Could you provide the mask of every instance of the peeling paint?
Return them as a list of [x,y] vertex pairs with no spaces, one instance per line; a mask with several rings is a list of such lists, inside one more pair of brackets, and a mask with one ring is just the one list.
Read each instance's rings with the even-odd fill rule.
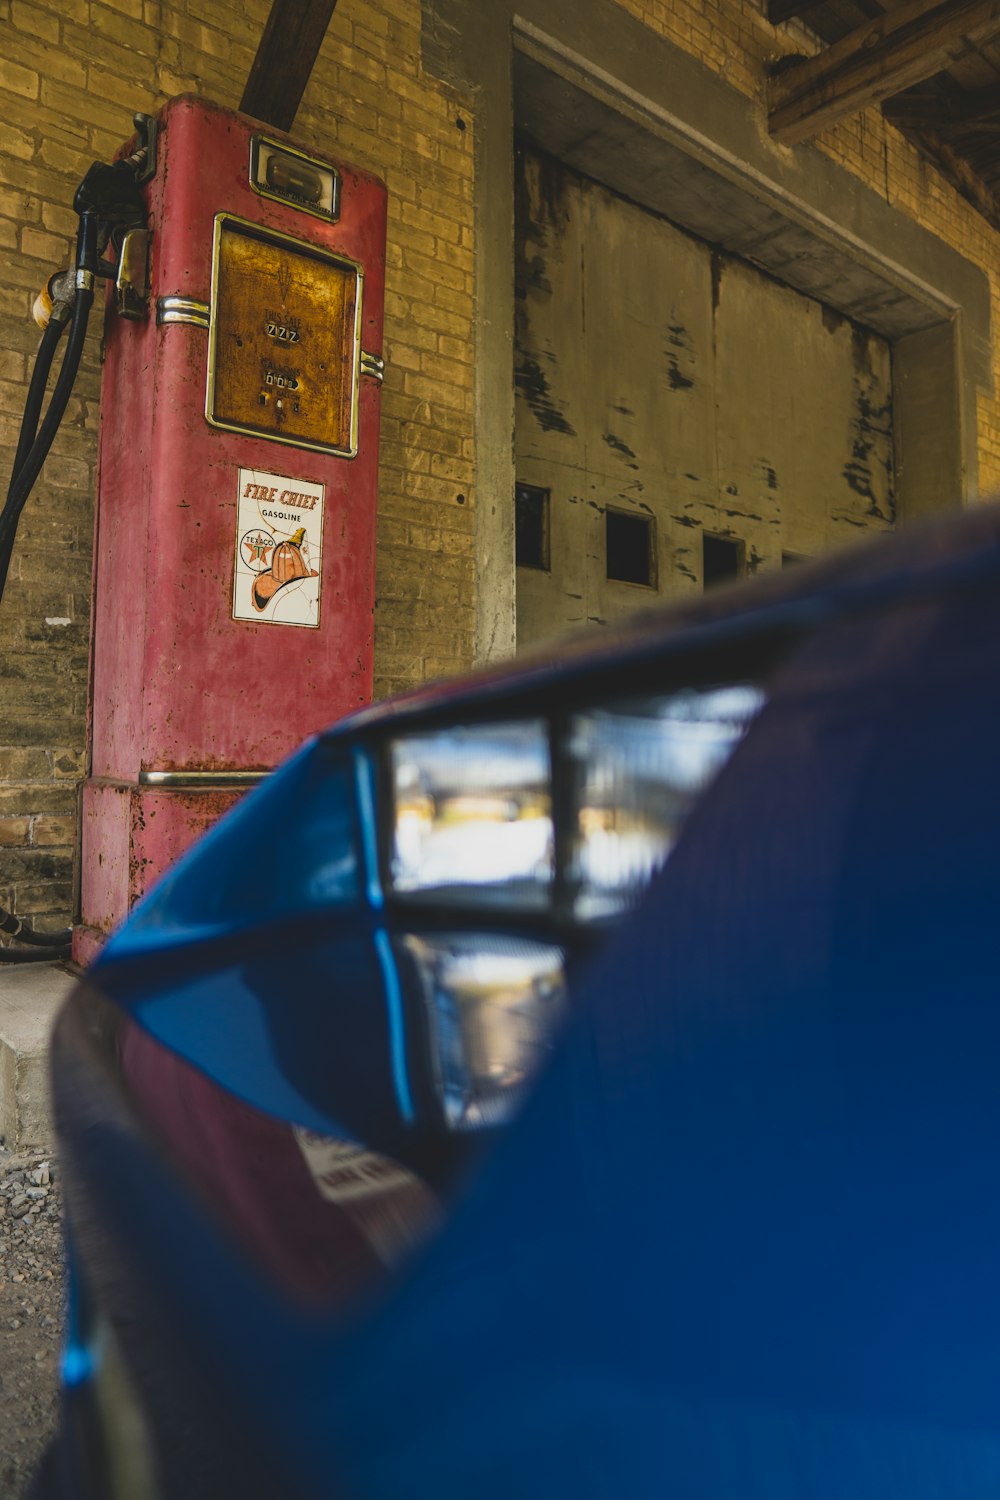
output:
[[[855,414],[850,423],[851,456],[841,472],[850,489],[868,502],[868,515],[891,523],[895,518],[894,478],[892,456],[892,399],[876,400],[876,378],[872,371],[870,340],[863,330],[854,329],[851,334],[855,364],[854,391]],[[884,509],[874,486],[876,468],[884,475]]]
[[687,368],[693,370],[695,362],[693,342],[687,329],[680,321],[668,325],[666,329],[667,347],[665,351],[668,383],[671,389],[676,390],[692,389],[695,385],[695,380],[680,369],[680,358],[682,357]]
[[637,469],[639,465],[635,462],[636,454],[621,438],[611,432],[607,432],[602,435],[604,443],[613,451],[620,454],[629,461],[627,466],[633,469]]
[[523,356],[515,372],[515,384],[543,430],[559,432],[569,436],[575,436],[575,430],[554,404],[546,377],[539,364],[528,356]]
[[755,467],[757,472],[766,482],[769,489],[775,492],[779,487],[776,471],[766,458],[758,459]]

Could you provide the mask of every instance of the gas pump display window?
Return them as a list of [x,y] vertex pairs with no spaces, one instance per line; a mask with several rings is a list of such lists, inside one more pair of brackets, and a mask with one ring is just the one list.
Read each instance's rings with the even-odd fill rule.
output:
[[250,180],[254,190],[264,196],[334,222],[339,218],[341,178],[335,168],[290,147],[255,135],[251,142]]
[[362,269],[355,262],[227,214],[216,219],[206,417],[212,425],[352,458],[357,450],[357,392],[359,369]]

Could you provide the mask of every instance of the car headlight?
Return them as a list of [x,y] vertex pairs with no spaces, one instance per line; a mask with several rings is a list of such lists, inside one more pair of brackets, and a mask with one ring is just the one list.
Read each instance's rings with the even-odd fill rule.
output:
[[390,862],[393,888],[402,894],[498,893],[504,900],[530,907],[545,906],[555,870],[548,727],[540,719],[418,734],[395,741],[390,752],[394,813]]
[[765,699],[762,692],[751,685],[739,685],[705,690],[689,690],[662,698],[591,710],[571,718],[567,749],[575,769],[574,822],[570,838],[568,880],[575,893],[575,915],[584,920],[616,913],[629,904],[666,860],[693,805],[722,768]]
[[550,1052],[552,1039],[565,1010],[564,956],[561,948],[536,942],[481,934],[427,934],[401,936],[394,941],[401,971],[414,975],[425,1018],[434,1084],[447,1126],[463,1132],[502,1123],[515,1111],[524,1090]]
[[735,683],[588,706],[552,722],[539,718],[415,734],[392,741],[389,753],[392,794],[390,887],[399,896],[529,913],[546,910],[578,922],[613,916],[630,905],[666,860],[691,809],[721,769],[766,699],[757,685]]

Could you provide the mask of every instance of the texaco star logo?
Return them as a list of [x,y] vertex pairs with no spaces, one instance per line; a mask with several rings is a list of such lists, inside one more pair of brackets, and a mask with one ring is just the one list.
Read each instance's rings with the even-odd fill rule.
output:
[[275,539],[270,533],[262,529],[257,529],[246,533],[241,539],[240,544],[241,556],[246,565],[259,574],[269,569],[271,555],[276,544]]

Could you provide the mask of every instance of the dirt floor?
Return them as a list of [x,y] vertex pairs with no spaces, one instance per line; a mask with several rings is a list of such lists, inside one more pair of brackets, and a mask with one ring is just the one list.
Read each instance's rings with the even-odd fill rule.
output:
[[0,1500],[21,1500],[56,1424],[58,1371],[63,1318],[63,1263],[60,1198],[57,1167],[51,1158],[40,1154],[18,1155],[0,1149],[0,1456]]

